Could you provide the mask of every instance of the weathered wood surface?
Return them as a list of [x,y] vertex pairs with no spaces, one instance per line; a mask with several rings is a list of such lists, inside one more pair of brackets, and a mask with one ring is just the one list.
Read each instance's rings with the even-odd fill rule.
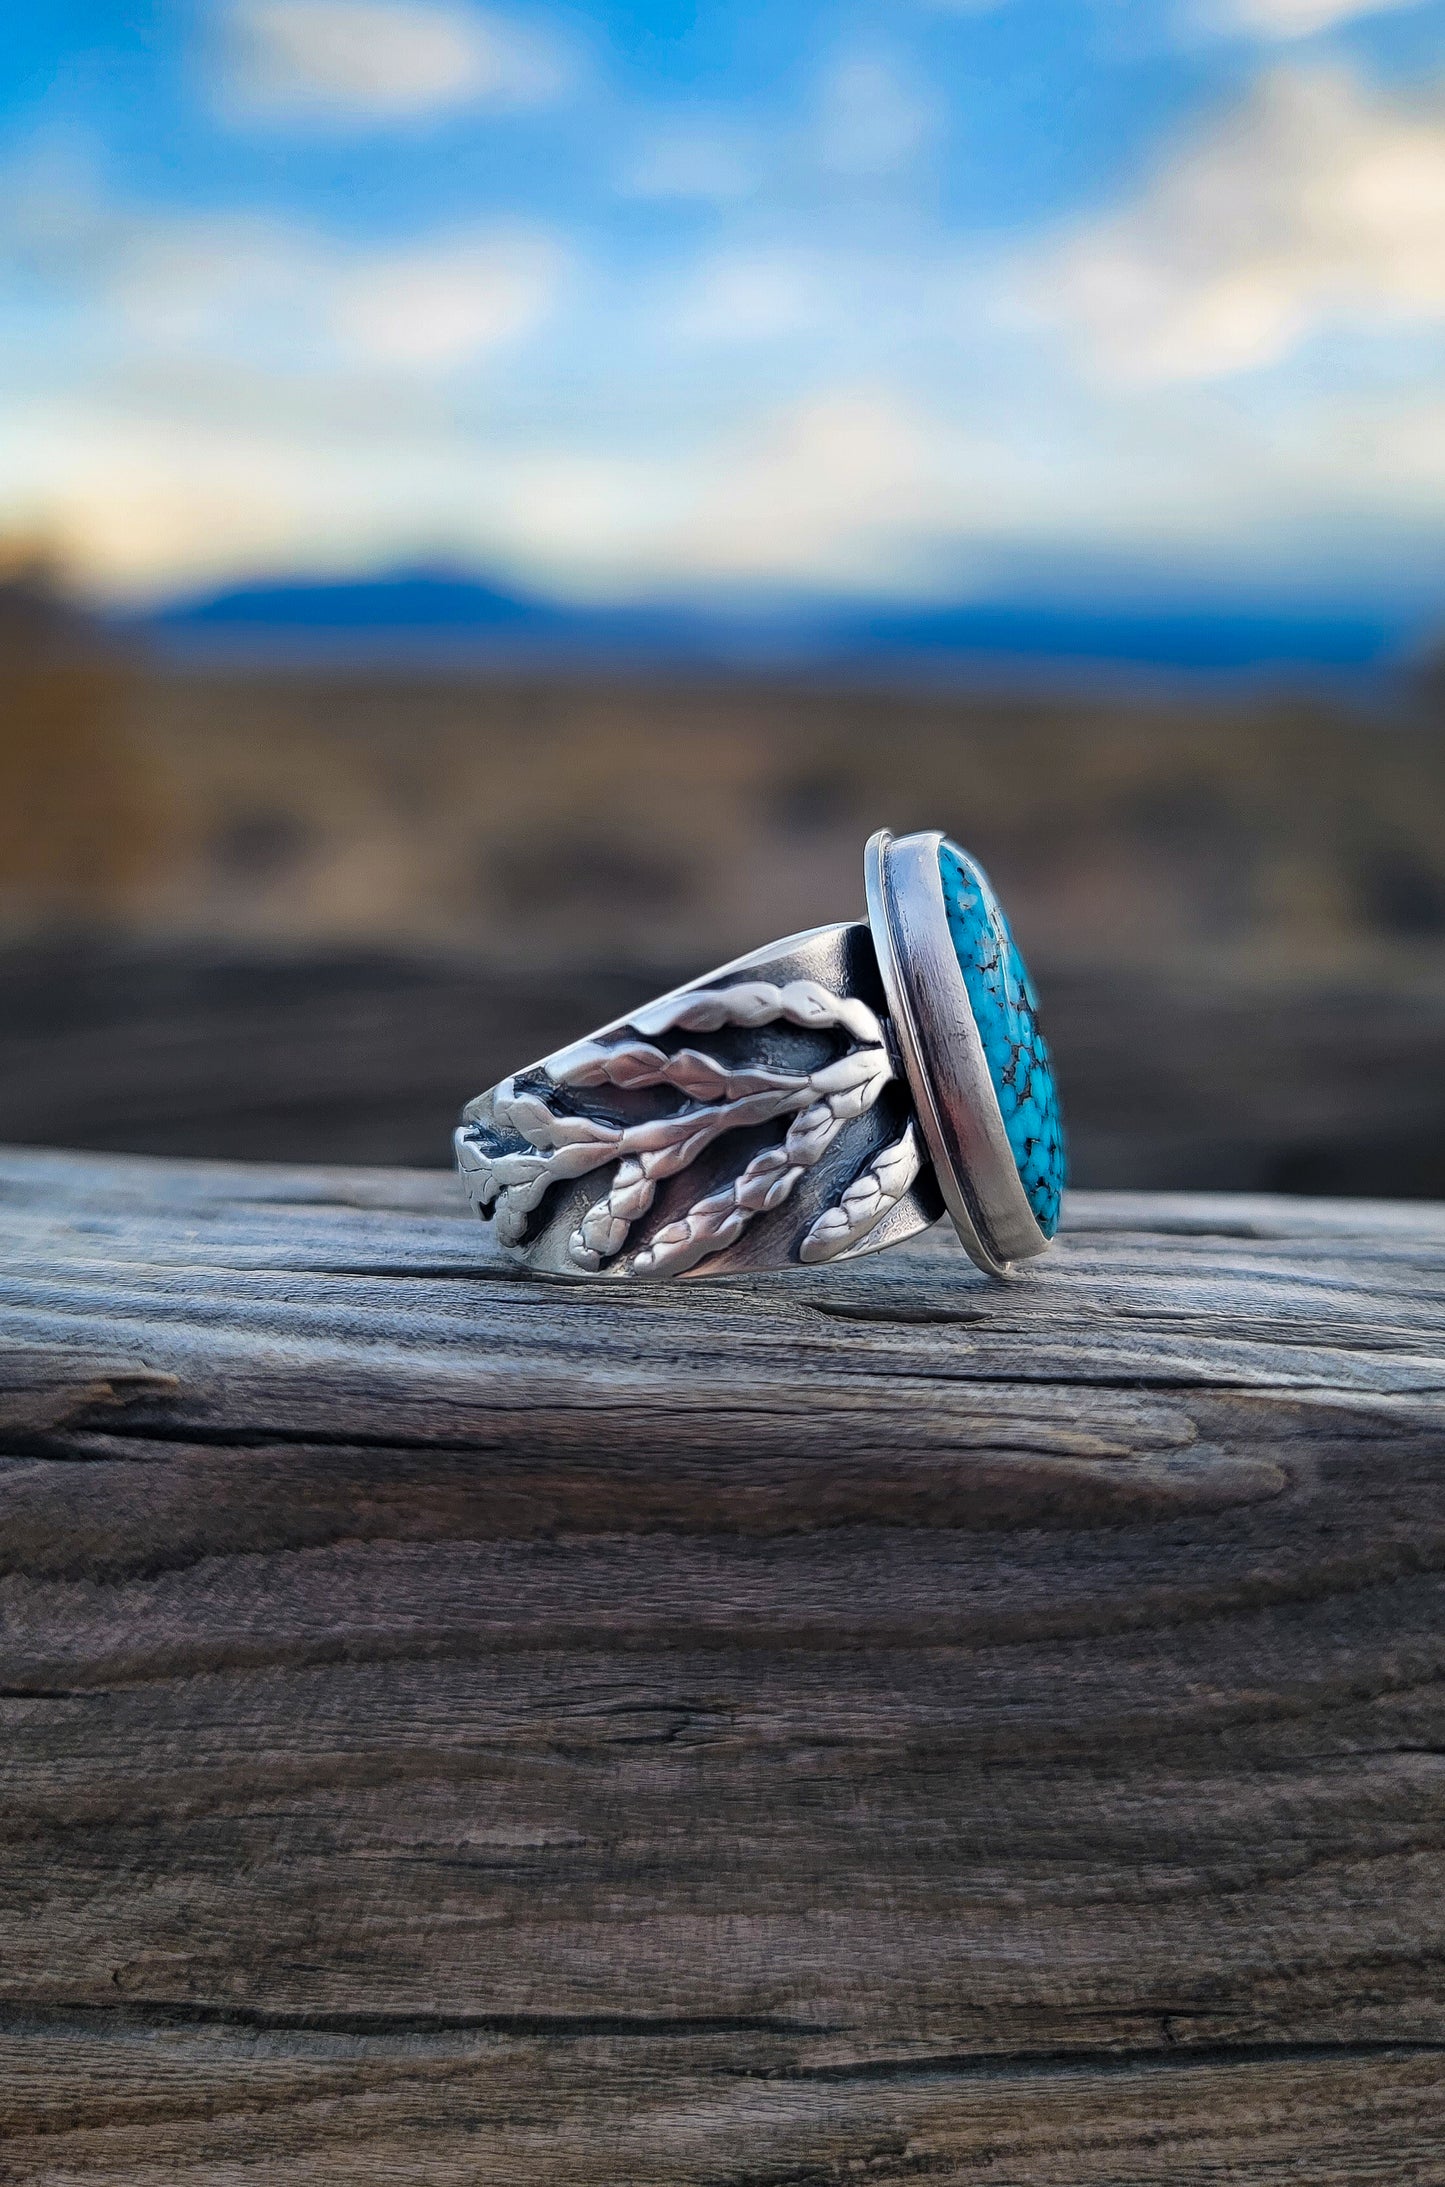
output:
[[1445,1208],[1079,1197],[1056,1255],[1011,1287],[990,1286],[941,1235],[864,1263],[778,1280],[601,1294],[530,1285],[491,1260],[448,1179],[13,1154],[0,1159],[0,2179],[29,2187],[186,2181],[734,2187],[929,2180],[1006,2187],[1445,2181]]

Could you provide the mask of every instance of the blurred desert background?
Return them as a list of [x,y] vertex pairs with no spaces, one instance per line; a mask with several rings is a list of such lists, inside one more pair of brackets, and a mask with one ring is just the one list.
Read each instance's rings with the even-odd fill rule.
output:
[[1289,688],[1193,693],[908,684],[755,673],[181,664],[148,659],[59,608],[35,574],[19,574],[0,597],[5,649],[0,865],[7,939],[0,961],[6,1035],[0,1137],[93,1147],[286,1159],[436,1163],[462,1096],[667,985],[794,928],[861,912],[861,844],[874,825],[948,827],[985,859],[1027,941],[1068,1095],[1075,1177],[1086,1184],[1434,1194],[1445,1188],[1445,703],[1428,666],[1364,701]]
[[465,1097],[662,987],[793,929],[862,912],[861,846],[874,827],[944,826],[991,869],[1035,973],[1061,1074],[1078,1184],[1407,1195],[1445,1187],[1445,8],[1402,0],[999,0],[995,5],[493,8],[464,0],[159,0],[142,29],[89,2],[20,25],[4,72],[0,325],[0,1139],[151,1153],[440,1164]]

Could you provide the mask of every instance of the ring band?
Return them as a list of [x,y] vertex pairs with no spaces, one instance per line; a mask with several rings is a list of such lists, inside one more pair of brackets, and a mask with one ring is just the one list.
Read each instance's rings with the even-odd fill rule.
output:
[[897,838],[880,830],[866,850],[867,920],[813,928],[729,963],[508,1078],[467,1105],[454,1144],[470,1202],[532,1274],[580,1279],[647,1280],[815,1265],[875,1251],[925,1229],[947,1211],[974,1262],[996,1276],[1044,1250],[1056,1230],[1066,1162],[1056,1086],[1030,980],[998,900],[978,863],[936,830]]

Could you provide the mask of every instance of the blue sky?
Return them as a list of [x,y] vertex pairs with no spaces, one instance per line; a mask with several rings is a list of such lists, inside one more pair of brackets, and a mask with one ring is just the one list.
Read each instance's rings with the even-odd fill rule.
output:
[[48,541],[97,597],[135,602],[291,570],[345,573],[438,559],[569,598],[858,596],[921,602],[990,597],[1336,600],[1430,617],[1445,594],[1445,0],[735,0],[695,6],[479,6],[471,0],[53,0],[8,29],[0,66],[0,526]]

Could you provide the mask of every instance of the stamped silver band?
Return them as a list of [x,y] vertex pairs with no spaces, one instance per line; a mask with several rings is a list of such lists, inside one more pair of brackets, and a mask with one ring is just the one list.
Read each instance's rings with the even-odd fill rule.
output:
[[948,927],[934,834],[892,839],[884,830],[867,847],[868,922],[820,926],[733,961],[513,1075],[467,1105],[454,1142],[471,1204],[533,1274],[587,1280],[649,1280],[811,1266],[874,1251],[928,1228],[947,1210],[972,1258],[996,1275],[1047,1244],[1021,1187]]

